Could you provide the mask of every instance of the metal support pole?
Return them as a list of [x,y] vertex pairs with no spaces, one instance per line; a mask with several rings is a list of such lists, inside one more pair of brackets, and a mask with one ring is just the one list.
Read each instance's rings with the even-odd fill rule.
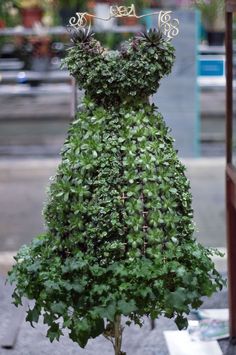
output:
[[71,118],[75,118],[74,117],[77,111],[77,104],[78,106],[77,97],[77,87],[76,80],[77,79],[73,78],[71,80],[72,89],[71,94],[71,103],[70,108]]

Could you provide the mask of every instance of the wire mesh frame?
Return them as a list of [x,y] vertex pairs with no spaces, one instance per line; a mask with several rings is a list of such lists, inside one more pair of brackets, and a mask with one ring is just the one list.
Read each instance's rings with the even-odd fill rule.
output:
[[[141,212],[140,212],[143,217],[143,221],[142,230],[144,234],[144,236],[142,248],[141,250],[143,255],[145,256],[146,252],[146,249],[148,245],[147,234],[149,228],[148,221],[148,214],[149,212],[147,208],[146,207],[146,202],[144,194],[143,195],[143,191],[140,196],[140,200],[142,204],[142,208]],[[125,202],[128,198],[128,197],[123,191],[123,193],[120,197],[121,201],[122,199],[123,204],[125,204]],[[164,265],[166,262],[166,258],[164,255],[163,260]],[[127,243],[122,243],[125,245],[127,245]]]

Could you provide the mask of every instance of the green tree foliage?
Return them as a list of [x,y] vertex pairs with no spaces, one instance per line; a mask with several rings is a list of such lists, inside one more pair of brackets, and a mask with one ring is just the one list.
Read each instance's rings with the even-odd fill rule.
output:
[[186,326],[186,315],[202,303],[201,296],[209,296],[215,291],[222,287],[222,280],[210,258],[215,252],[200,245],[193,237],[194,226],[192,221],[193,215],[189,182],[184,174],[185,168],[179,160],[172,139],[160,113],[156,113],[156,107],[148,103],[147,97],[157,90],[161,77],[170,72],[174,57],[174,47],[162,38],[159,33],[151,33],[133,38],[118,52],[107,52],[88,32],[73,35],[74,45],[69,51],[65,61],[70,71],[76,78],[80,87],[86,90],[83,107],[71,125],[61,154],[62,159],[50,188],[44,212],[47,228],[46,233],[34,239],[29,246],[23,246],[16,257],[16,263],[8,278],[17,285],[14,294],[15,305],[20,304],[23,296],[35,300],[35,307],[28,312],[27,320],[32,323],[37,322],[41,313],[49,328],[47,335],[51,341],[60,338],[64,328],[68,328],[72,340],[84,347],[89,339],[102,334],[111,339],[118,328],[114,326],[116,317],[120,315],[127,315],[127,324],[142,324],[141,318],[146,315],[154,319],[161,315],[174,319],[180,329]]

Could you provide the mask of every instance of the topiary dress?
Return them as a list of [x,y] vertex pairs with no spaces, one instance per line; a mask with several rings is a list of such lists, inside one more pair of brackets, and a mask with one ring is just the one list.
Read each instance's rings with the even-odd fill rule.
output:
[[[28,312],[27,320],[37,322],[41,313],[49,327],[48,334],[49,340],[59,339],[63,328],[69,328],[71,339],[84,347],[90,337],[95,337],[104,332],[106,320],[113,322],[116,314],[127,315],[131,322],[140,323],[142,315],[148,315],[154,319],[161,315],[175,319],[180,329],[186,325],[186,316],[192,307],[197,308],[201,303],[200,296],[208,296],[222,286],[222,281],[211,260],[212,251],[203,247],[193,238],[194,226],[189,182],[184,173],[185,169],[180,161],[162,116],[153,105],[149,104],[148,97],[157,91],[161,77],[170,73],[174,58],[174,47],[155,31],[131,39],[118,51],[107,51],[86,30],[73,34],[74,46],[69,49],[65,62],[71,74],[75,77],[80,88],[85,90],[83,105],[70,126],[68,135],[61,153],[62,159],[50,188],[44,212],[47,230],[44,234],[34,239],[29,246],[23,246],[16,257],[16,264],[10,274],[10,281],[17,283],[14,295],[16,305],[25,296],[36,301],[33,309]],[[61,316],[64,322],[57,322]]]

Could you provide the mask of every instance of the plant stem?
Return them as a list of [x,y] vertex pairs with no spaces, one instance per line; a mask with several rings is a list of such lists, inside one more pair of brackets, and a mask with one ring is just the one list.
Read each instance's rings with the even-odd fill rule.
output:
[[120,315],[116,315],[114,325],[115,344],[114,345],[115,355],[120,355],[121,353],[122,334],[121,325],[121,317]]

